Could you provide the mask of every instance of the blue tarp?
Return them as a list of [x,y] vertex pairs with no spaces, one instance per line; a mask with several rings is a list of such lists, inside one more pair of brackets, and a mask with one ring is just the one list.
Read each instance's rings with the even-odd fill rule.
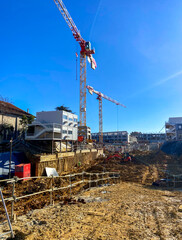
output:
[[[9,166],[10,152],[3,152],[5,153],[0,153],[0,175],[1,179],[3,177],[7,177],[7,176],[9,173]],[[11,171],[13,174],[14,172],[15,168],[15,164],[16,165],[26,162],[26,158],[24,154],[25,153],[19,152],[13,152],[12,154]]]

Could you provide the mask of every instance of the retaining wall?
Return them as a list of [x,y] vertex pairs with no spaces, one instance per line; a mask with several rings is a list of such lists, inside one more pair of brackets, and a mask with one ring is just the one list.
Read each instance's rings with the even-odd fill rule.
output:
[[45,174],[45,167],[48,167],[55,168],[59,174],[60,174],[71,171],[76,167],[85,165],[88,165],[97,158],[101,155],[103,154],[103,149],[93,149],[91,150],[82,150],[74,152],[59,153],[55,154],[48,155],[36,156],[36,161],[34,161],[35,176],[41,176]]

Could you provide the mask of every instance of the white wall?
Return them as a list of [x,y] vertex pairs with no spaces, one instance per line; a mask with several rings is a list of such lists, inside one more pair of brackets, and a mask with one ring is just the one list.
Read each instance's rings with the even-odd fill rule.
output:
[[[36,122],[47,123],[54,123],[62,125],[61,129],[62,135],[62,139],[69,140],[77,140],[78,136],[78,116],[75,114],[70,113],[65,111],[45,111],[43,112],[37,112],[36,115]],[[69,131],[73,132],[70,134],[67,132]],[[76,121],[74,120],[75,118],[76,120]],[[66,131],[66,133],[63,132]]]

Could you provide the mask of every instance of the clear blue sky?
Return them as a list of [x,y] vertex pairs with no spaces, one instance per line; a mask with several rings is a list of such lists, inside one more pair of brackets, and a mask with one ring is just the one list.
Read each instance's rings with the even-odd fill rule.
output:
[[[95,71],[91,70],[88,63],[87,70],[87,83],[96,89],[126,105],[126,109],[119,107],[119,130],[150,132],[158,132],[163,126],[168,117],[177,116],[182,116],[182,4],[182,0],[112,0],[63,0],[82,35],[85,40],[90,40],[96,51],[95,57],[98,67]],[[76,69],[75,52],[79,50],[79,45],[74,39],[71,32],[55,4],[53,0],[16,0],[0,0],[0,7],[1,11],[0,20],[1,37],[0,42],[0,95],[10,98],[15,105],[25,110],[29,108],[32,114],[44,110],[53,110],[57,106],[64,104],[78,114],[79,110],[79,80],[76,81]],[[104,131],[113,131],[117,129],[117,106],[103,99],[103,125]],[[94,95],[87,94],[87,125],[91,127],[93,132],[98,132],[98,101]]]

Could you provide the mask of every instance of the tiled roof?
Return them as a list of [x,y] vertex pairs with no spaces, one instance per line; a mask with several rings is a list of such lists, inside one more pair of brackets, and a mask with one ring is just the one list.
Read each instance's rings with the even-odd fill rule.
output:
[[19,116],[28,115],[32,115],[19,108],[10,103],[2,101],[0,101],[0,114],[10,114]]

